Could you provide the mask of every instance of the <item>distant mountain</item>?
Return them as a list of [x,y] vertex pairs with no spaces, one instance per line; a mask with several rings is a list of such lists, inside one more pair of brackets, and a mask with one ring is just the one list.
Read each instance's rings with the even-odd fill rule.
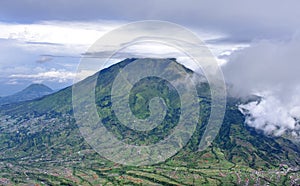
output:
[[[159,164],[139,167],[125,166],[112,162],[100,156],[89,146],[82,136],[75,122],[72,104],[72,86],[36,100],[0,106],[0,176],[3,182],[13,185],[32,185],[36,184],[45,185],[300,185],[300,151],[299,146],[286,139],[279,137],[274,138],[267,136],[244,124],[245,118],[237,106],[241,100],[232,97],[228,97],[225,116],[219,134],[211,145],[205,151],[198,151],[198,145],[202,136],[209,118],[211,98],[208,82],[199,82],[197,89],[201,108],[200,117],[195,133],[186,146],[174,156]],[[165,101],[167,109],[165,120],[156,128],[149,131],[137,132],[123,125],[118,121],[112,109],[111,96],[112,85],[119,71],[137,59],[126,59],[87,78],[78,83],[88,86],[97,78],[95,94],[95,103],[97,107],[98,113],[107,129],[121,140],[129,144],[137,144],[142,145],[153,144],[162,139],[166,138],[178,120],[180,112],[179,96],[171,86],[162,80],[152,79],[138,82],[132,89],[130,97],[130,105],[133,113],[140,118],[146,118],[149,114],[149,100],[156,96],[162,97]],[[155,59],[143,59],[145,63],[153,62],[153,68],[155,68]],[[168,74],[173,71],[172,67],[166,64],[165,69]],[[186,72],[192,74],[191,70],[185,68]],[[79,98],[83,103],[85,98]]]
[[0,105],[8,104],[25,101],[31,100],[43,97],[44,96],[50,94],[54,92],[52,89],[47,86],[43,84],[32,84],[30,85],[21,91],[9,96],[4,97],[0,97]]

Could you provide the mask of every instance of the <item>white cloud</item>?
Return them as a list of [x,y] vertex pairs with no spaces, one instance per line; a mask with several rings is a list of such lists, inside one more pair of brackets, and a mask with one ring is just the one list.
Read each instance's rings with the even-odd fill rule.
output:
[[11,79],[7,81],[6,84],[9,85],[17,85],[18,83],[19,82],[15,79]]
[[40,56],[39,60],[38,58],[36,62],[41,63],[43,63],[53,60],[53,58],[49,56]]
[[263,99],[259,102],[251,102],[240,106],[240,108],[247,117],[246,123],[251,126],[264,131],[266,134],[289,136],[296,136],[300,137],[300,128],[299,124],[300,118],[300,84],[299,80],[300,64],[300,55],[299,51],[300,45],[300,36],[295,36],[289,40],[277,41],[272,41],[266,40],[253,42],[251,47],[235,52],[230,56],[228,64],[225,65],[223,69],[226,81],[234,85],[230,93],[235,96],[246,96],[250,94],[260,95]]
[[[47,22],[43,22],[31,24],[22,24],[6,23],[0,22],[0,62],[0,79],[3,83],[1,86],[1,94],[9,94],[9,90],[3,90],[9,88],[5,85],[19,85],[25,82],[57,82],[58,87],[65,82],[72,82],[75,72],[76,67],[80,59],[80,54],[86,51],[91,44],[105,33],[121,24],[117,22],[102,21],[85,23],[77,22],[69,22],[49,21]],[[51,63],[44,63],[50,61],[51,59]],[[57,56],[64,56],[62,57],[55,57]]]
[[293,103],[288,104],[281,102],[276,96],[271,93],[264,93],[261,101],[249,102],[251,103],[239,105],[239,109],[247,116],[246,121],[248,125],[257,129],[263,130],[266,134],[278,136],[284,135],[289,135],[293,133],[300,136],[300,124],[297,122],[300,120],[299,109],[298,105]]
[[113,29],[122,24],[122,22],[111,22],[107,21],[89,22],[86,23],[82,22],[69,22],[51,21],[43,22],[31,24],[18,24],[6,23],[0,22],[0,39],[4,39],[15,40],[19,46],[27,50],[34,51],[38,50],[39,51],[43,50],[48,53],[71,54],[78,54],[82,53],[92,44],[100,37],[109,31]]
[[75,76],[75,73],[73,72],[69,72],[64,70],[60,70],[52,69],[50,71],[42,72],[40,72],[36,74],[16,74],[10,75],[10,78],[16,79],[20,78],[21,79],[32,79],[32,80],[41,82],[42,81],[57,81],[61,83],[71,80],[73,80]]
[[[105,21],[78,22],[51,21],[47,21],[31,24],[17,24],[0,22],[0,39],[15,40],[16,45],[30,51],[43,51],[47,53],[68,54],[78,55],[85,52],[94,42],[106,33],[126,23],[123,21]],[[225,34],[197,29],[196,34],[204,41],[216,40],[227,37]],[[236,47],[236,44],[227,44],[216,46],[213,43],[208,45],[216,56],[217,56],[223,52]],[[151,50],[157,50],[159,49],[143,47],[144,49]]]
[[[1,52],[0,57],[0,70],[2,81],[7,81],[7,79],[15,84],[25,79],[35,82],[48,81],[61,83],[62,82],[70,81],[74,78],[79,61],[82,56],[94,42],[106,33],[126,23],[121,21],[95,21],[83,22],[51,21],[46,21],[30,24],[26,24],[8,23],[0,22],[0,48]],[[133,45],[125,50],[124,54],[118,53],[115,59],[111,59],[109,65],[117,62],[127,57],[149,57],[153,56],[162,57],[176,57],[187,66],[192,68],[191,63],[180,54],[177,49],[165,46],[146,43]],[[215,43],[207,44],[217,58],[226,51],[230,51],[238,45],[236,44],[221,44]],[[213,33],[203,30],[194,30],[200,38],[205,41],[222,39],[226,35],[219,33]],[[101,69],[94,68],[92,69],[84,69],[79,74],[80,79],[92,74]],[[225,59],[219,58],[220,63],[224,63]],[[37,67],[44,68],[38,71]],[[60,70],[51,70],[51,68],[58,69]]]
[[91,44],[98,38],[105,33],[120,25],[120,23],[108,22],[90,22],[86,23],[76,22],[67,22],[49,21],[47,22],[43,22],[32,24],[18,24],[4,23],[0,23],[0,30],[1,28],[0,38],[7,39],[14,39],[29,42],[33,42],[65,44],[87,45]]

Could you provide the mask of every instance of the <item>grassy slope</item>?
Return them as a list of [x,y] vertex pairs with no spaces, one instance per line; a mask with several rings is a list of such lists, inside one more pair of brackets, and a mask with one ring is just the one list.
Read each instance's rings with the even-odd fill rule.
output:
[[[197,130],[187,146],[176,155],[165,162],[154,166],[134,167],[122,166],[109,161],[99,156],[89,147],[81,136],[72,116],[71,91],[70,87],[56,93],[34,101],[30,101],[1,108],[2,115],[10,115],[1,118],[0,139],[0,178],[8,179],[10,183],[36,183],[73,185],[115,184],[149,184],[189,185],[244,184],[249,180],[253,185],[258,179],[260,183],[268,182],[272,184],[289,182],[289,176],[299,176],[299,172],[282,175],[278,178],[271,172],[278,170],[279,163],[285,163],[295,167],[300,163],[299,156],[299,149],[289,141],[281,138],[276,139],[267,137],[243,125],[244,118],[238,110],[236,105],[238,100],[228,99],[226,114],[222,127],[212,146],[202,152],[197,152],[197,146],[209,114],[209,87],[205,83],[198,86],[200,104],[202,108],[201,117]],[[143,106],[154,95],[160,95],[169,103],[168,107],[169,117],[161,128],[142,134],[136,133],[116,122],[116,117],[112,114],[107,115],[105,125],[121,139],[126,139],[128,143],[145,144],[153,143],[164,137],[172,127],[171,123],[175,121],[178,114],[176,104],[178,98],[172,89],[167,89],[164,82],[153,79],[145,83],[141,82],[133,90],[131,96],[131,108],[138,117],[143,118],[147,116],[148,108]],[[96,90],[98,110],[111,112],[109,95],[111,84],[120,69],[129,63],[134,59],[128,59],[100,72]],[[260,174],[256,174],[255,170],[260,170]],[[83,81],[89,82],[89,78]],[[143,99],[137,101],[138,97]]]

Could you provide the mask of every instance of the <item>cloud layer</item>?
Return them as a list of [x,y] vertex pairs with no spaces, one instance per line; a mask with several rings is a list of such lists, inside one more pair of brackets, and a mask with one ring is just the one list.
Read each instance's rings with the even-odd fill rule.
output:
[[44,20],[79,21],[111,20],[124,20],[133,21],[149,19],[171,21],[194,29],[201,28],[209,28],[219,32],[228,34],[232,40],[239,41],[250,41],[254,38],[269,38],[288,37],[293,31],[298,29],[300,20],[299,1],[295,0],[288,0],[284,2],[269,0],[263,1],[255,0],[246,2],[237,0],[222,1],[212,0],[208,1],[202,0],[197,1],[193,0],[180,1],[166,0],[163,1],[159,0],[146,1],[132,0],[124,1],[120,0],[110,1],[86,0],[77,0],[76,2],[69,0],[55,0],[49,1],[29,0],[17,1],[19,0],[12,0],[8,1],[1,1],[0,6],[0,16],[3,21],[16,22],[27,22],[31,23]]
[[247,115],[246,123],[253,127],[263,130],[266,134],[281,135],[291,134],[294,136],[299,136],[300,128],[299,124],[300,116],[300,83],[299,79],[300,65],[300,55],[299,51],[300,45],[300,39],[298,35],[296,35],[288,40],[271,41],[267,40],[257,41],[252,43],[251,47],[238,51],[231,55],[228,64],[223,67],[226,80],[233,85],[231,92],[234,96],[238,96],[243,97],[251,94],[255,94],[262,97],[262,101],[252,102],[244,105],[240,105],[240,109]]
[[[69,73],[76,73],[76,69],[82,56],[94,58],[94,54],[88,55],[84,55],[88,48],[98,39],[106,33],[126,22],[105,20],[87,22],[79,21],[45,21],[34,23],[10,23],[0,22],[0,47],[2,52],[0,55],[0,83],[1,90],[0,95],[12,94],[11,89],[15,90],[14,85],[21,89],[36,81],[51,82],[57,81],[58,84],[71,85],[72,81],[70,77],[63,80],[59,77],[55,78],[48,76],[44,76],[41,81],[41,75],[47,72],[52,73],[52,69],[57,69]],[[145,43],[142,45],[135,45],[124,52],[117,53],[114,57],[116,62],[128,57],[142,57],[151,54],[156,54],[162,57],[179,57],[174,54],[174,49],[167,49],[164,47]],[[240,44],[230,43],[218,43],[212,42],[208,44],[212,49],[213,52],[217,57],[225,51],[230,52],[234,46],[240,46]],[[204,40],[208,41],[221,39],[226,36],[220,34],[212,33],[198,29],[197,34]],[[103,62],[100,58],[106,58],[105,54],[106,50],[101,53],[97,53],[95,62]],[[92,69],[96,71],[101,69]],[[52,85],[54,88],[58,86]]]
[[40,72],[36,74],[16,74],[10,75],[10,78],[15,79],[16,79],[20,78],[24,80],[25,79],[33,80],[35,82],[42,82],[46,80],[50,81],[65,82],[71,80],[73,80],[75,76],[75,73],[71,72],[67,72],[64,70],[62,70],[50,69],[50,71],[42,72]]

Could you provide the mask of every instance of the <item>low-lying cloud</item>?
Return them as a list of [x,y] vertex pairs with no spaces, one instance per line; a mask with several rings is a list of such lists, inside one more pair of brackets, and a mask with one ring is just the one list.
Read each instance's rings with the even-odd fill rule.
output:
[[32,79],[32,80],[41,82],[46,81],[52,81],[65,82],[71,80],[73,80],[76,74],[73,72],[69,72],[64,70],[60,70],[52,69],[50,71],[42,72],[40,72],[36,74],[14,74],[10,76],[10,78],[17,79]]
[[257,128],[262,130],[268,135],[280,136],[285,135],[285,136],[294,138],[300,136],[300,125],[299,121],[300,112],[300,108],[297,104],[293,104],[293,102],[283,102],[275,95],[265,93],[267,94],[261,95],[263,96],[262,100],[258,101],[251,102],[246,104],[239,105],[239,108],[242,113],[247,116],[246,118],[246,122],[249,126]]
[[246,123],[251,126],[264,131],[265,133],[277,136],[288,135],[291,137],[300,137],[300,128],[299,124],[300,118],[300,80],[299,76],[300,68],[300,36],[295,36],[288,40],[280,41],[274,41],[266,40],[253,42],[251,47],[238,51],[231,55],[228,63],[223,68],[226,80],[232,87],[230,93],[235,96],[243,97],[252,94],[258,95],[262,98],[260,101],[247,103],[239,106],[241,111],[246,115]]

